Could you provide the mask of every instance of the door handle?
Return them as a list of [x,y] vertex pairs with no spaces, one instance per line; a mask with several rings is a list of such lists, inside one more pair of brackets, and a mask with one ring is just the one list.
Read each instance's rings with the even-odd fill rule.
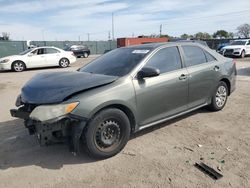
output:
[[217,65],[213,67],[215,68],[214,69],[215,71],[219,71],[220,69],[221,68]]
[[179,80],[186,80],[187,79],[187,75],[185,74],[181,74],[181,77],[180,75]]

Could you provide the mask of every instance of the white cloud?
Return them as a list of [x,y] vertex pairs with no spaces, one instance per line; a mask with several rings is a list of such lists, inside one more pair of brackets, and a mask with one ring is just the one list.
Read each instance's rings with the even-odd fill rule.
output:
[[[145,34],[159,33],[159,25],[163,23],[163,32],[172,35],[177,36],[183,33],[188,33],[192,34],[199,31],[208,32],[212,33],[218,29],[224,29],[234,32],[237,26],[245,22],[249,23],[250,11],[242,12],[238,12],[245,10],[250,9],[250,0],[244,0],[236,2],[234,0],[223,0],[219,1],[215,0],[208,1],[202,0],[178,0],[172,1],[168,0],[138,1],[120,1],[98,0],[77,0],[73,1],[59,0],[45,0],[41,1],[19,1],[0,6],[0,28],[4,31],[10,32],[12,38],[19,39],[23,37],[26,39],[42,39],[42,33],[44,33],[46,39],[53,40],[56,38],[59,40],[77,40],[79,35],[83,39],[87,39],[87,33],[91,33],[90,40],[107,40],[108,36],[108,31],[111,31],[111,13],[114,12],[115,28],[115,37],[131,36],[133,32],[135,36]],[[37,12],[37,16],[28,17],[31,20],[20,21],[14,20],[6,22],[4,15],[13,14],[18,15],[33,15]],[[36,22],[37,18],[42,19],[44,22]],[[42,11],[47,11],[45,15]]]

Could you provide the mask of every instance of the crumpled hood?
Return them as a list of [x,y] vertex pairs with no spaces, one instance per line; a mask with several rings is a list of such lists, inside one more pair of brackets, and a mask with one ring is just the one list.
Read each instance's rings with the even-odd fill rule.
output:
[[33,104],[46,104],[62,102],[65,98],[77,92],[79,92],[93,88],[111,83],[115,81],[119,77],[103,75],[94,74],[83,72],[54,72],[50,73],[41,73],[37,75],[27,82],[22,89],[21,96],[23,102]]

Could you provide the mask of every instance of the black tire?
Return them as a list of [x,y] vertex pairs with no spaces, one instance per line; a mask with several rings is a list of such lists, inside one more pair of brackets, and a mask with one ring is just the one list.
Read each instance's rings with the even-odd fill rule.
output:
[[70,63],[68,59],[66,58],[62,58],[61,60],[60,58],[59,65],[61,68],[65,68],[69,66]]
[[95,158],[106,158],[111,157],[115,155],[121,151],[125,146],[129,139],[131,129],[129,120],[126,114],[122,111],[118,109],[114,108],[110,108],[101,111],[97,114],[91,120],[88,124],[87,129],[85,132],[85,139],[84,141],[86,145],[88,153]]
[[84,58],[86,58],[90,55],[86,52],[84,52],[83,55]]
[[[228,96],[229,91],[228,88],[227,84],[225,82],[221,81],[220,81],[218,85],[214,94],[213,93],[211,104],[209,105],[209,109],[212,111],[218,111],[223,109],[226,104]],[[224,96],[226,97],[223,97]]]
[[21,72],[25,70],[26,68],[26,66],[24,62],[20,61],[16,61],[12,63],[12,67],[11,65],[13,71],[17,72]]
[[241,58],[244,58],[246,54],[245,55],[245,50],[243,50],[241,54]]

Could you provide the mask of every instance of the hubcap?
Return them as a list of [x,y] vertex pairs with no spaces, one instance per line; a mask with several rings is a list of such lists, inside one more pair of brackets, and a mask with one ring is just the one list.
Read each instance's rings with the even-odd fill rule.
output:
[[102,122],[97,128],[96,134],[95,136],[95,140],[97,145],[101,150],[109,148],[118,144],[121,138],[121,130],[119,124],[114,120],[109,120]]
[[17,72],[23,71],[24,67],[22,63],[20,62],[18,62],[14,64],[14,67],[15,71],[19,71]]
[[68,65],[68,61],[66,59],[62,59],[61,62],[61,66],[63,67],[67,67]]
[[216,95],[216,104],[219,108],[223,106],[225,104],[227,97],[227,90],[224,86],[220,86],[217,90]]

